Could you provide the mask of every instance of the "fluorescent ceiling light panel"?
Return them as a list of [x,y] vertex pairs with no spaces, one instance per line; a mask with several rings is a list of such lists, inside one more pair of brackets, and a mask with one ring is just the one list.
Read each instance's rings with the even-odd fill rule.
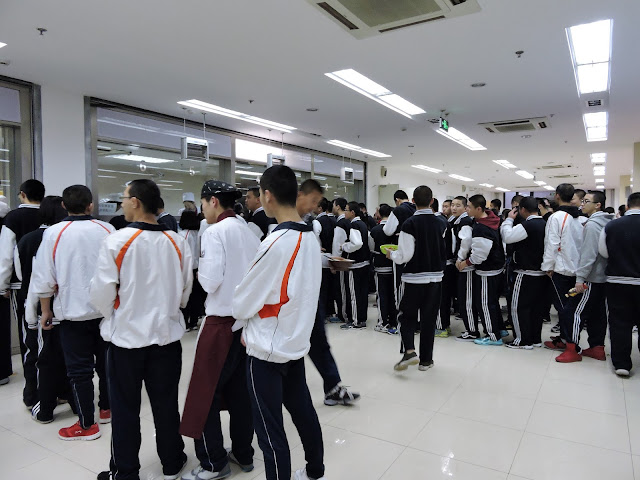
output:
[[594,181],[598,184],[602,184],[605,180],[606,179],[597,179]]
[[595,113],[588,113],[583,115],[583,119],[585,127],[587,139],[588,142],[597,141],[605,141],[608,137],[608,112],[597,112]]
[[496,187],[496,190],[504,192],[509,192],[509,190],[505,188],[501,187]]
[[522,170],[518,170],[518,171],[514,172],[518,175],[526,179],[533,179],[535,176],[532,174],[526,171]]
[[388,158],[392,156],[383,153],[371,150],[355,145],[351,144],[338,140],[333,139],[326,142],[329,144],[350,150],[355,151],[376,157],[381,158]]
[[444,131],[443,129],[439,128],[434,130],[439,134],[444,136],[469,149],[473,151],[486,150],[486,148],[460,131],[452,127],[450,127],[448,131]]
[[8,44],[0,42],[0,48],[2,48],[6,46]]
[[494,186],[494,185],[486,183],[481,183],[480,186],[483,186],[489,188],[493,188]]
[[112,158],[138,162],[144,161],[146,163],[155,164],[170,163],[174,162],[174,160],[143,156],[139,155],[131,154],[132,155],[124,154],[120,154],[116,155],[108,155],[107,158]]
[[290,126],[275,122],[228,109],[194,99],[190,100],[176,102],[179,104],[188,107],[208,112],[217,114],[244,121],[265,127],[269,129],[275,129],[286,133],[290,133],[297,128]]
[[464,181],[470,182],[474,181],[473,179],[459,175],[455,174],[449,174],[449,177],[459,180]]
[[554,191],[557,190],[553,187],[548,185],[543,187],[545,188],[545,189],[550,191]]
[[325,73],[326,76],[359,93],[406,117],[413,118],[410,116],[427,113],[423,109],[415,105],[365,76],[352,69],[347,69],[329,73]]
[[608,19],[591,23],[574,26],[567,28],[567,35],[579,94],[584,94],[609,91],[610,77],[611,44],[612,30],[612,20]]
[[591,155],[590,153],[591,162],[595,164],[603,164],[606,162],[606,158],[607,154],[605,153],[592,153]]
[[542,181],[535,181],[533,182],[539,186],[543,186],[546,185],[546,182]]
[[423,165],[412,165],[413,168],[415,168],[427,171],[434,173],[438,173],[443,172],[441,171],[443,170],[430,167]]
[[507,169],[513,169],[518,168],[507,160],[493,160],[493,162]]
[[241,170],[235,170],[236,175],[237,174],[244,175],[256,176],[257,177],[262,175],[262,172],[253,172]]

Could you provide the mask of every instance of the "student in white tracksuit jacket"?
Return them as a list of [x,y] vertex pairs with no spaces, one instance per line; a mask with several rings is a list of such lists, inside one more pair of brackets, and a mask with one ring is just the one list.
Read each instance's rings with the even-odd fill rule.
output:
[[275,166],[266,170],[260,179],[262,204],[268,216],[277,218],[279,225],[262,243],[242,282],[237,286],[233,301],[233,317],[247,322],[242,336],[247,348],[247,379],[258,443],[263,453],[267,480],[289,480],[291,476],[290,450],[283,424],[282,405],[287,408],[299,433],[305,452],[307,467],[295,473],[296,480],[321,479],[324,474],[322,433],[306,382],[304,359],[310,348],[310,338],[317,306],[321,281],[321,254],[312,227],[303,223],[296,211],[297,181],[292,169],[285,166]]
[[556,190],[556,200],[559,206],[557,211],[548,219],[545,234],[545,249],[541,269],[549,275],[552,281],[552,296],[554,305],[558,312],[560,324],[560,337],[555,337],[544,343],[545,347],[554,350],[575,349],[575,344],[569,343],[567,348],[563,340],[571,340],[571,334],[575,312],[579,301],[578,297],[565,297],[569,290],[575,286],[575,277],[578,266],[583,237],[583,226],[579,219],[580,213],[579,209],[570,203],[574,194],[574,187],[569,184],[560,184]]
[[141,441],[140,422],[141,389],[144,381],[152,409],[157,449],[163,467],[164,479],[177,480],[187,461],[182,438],[179,433],[178,387],[182,363],[181,339],[185,331],[185,325],[180,308],[186,306],[191,291],[193,278],[192,255],[188,243],[165,225],[159,225],[155,217],[160,198],[160,191],[153,181],[145,179],[130,181],[123,195],[123,209],[129,225],[108,237],[101,246],[96,273],[91,281],[90,300],[105,318],[100,327],[103,340],[110,342],[106,364],[112,415],[112,434],[110,472],[101,472],[99,479],[138,478],[140,466],[138,455]]

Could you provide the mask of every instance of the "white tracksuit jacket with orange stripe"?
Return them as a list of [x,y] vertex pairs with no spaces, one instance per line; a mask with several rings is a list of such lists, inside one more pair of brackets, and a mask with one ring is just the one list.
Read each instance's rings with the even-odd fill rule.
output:
[[49,298],[55,295],[53,303],[53,312],[56,319],[60,320],[81,321],[99,318],[103,316],[89,301],[89,293],[90,283],[95,271],[100,245],[115,229],[111,224],[94,219],[90,216],[72,216],[46,229],[33,264],[30,291],[40,298]]
[[303,223],[286,222],[279,225],[262,243],[242,282],[236,288],[233,300],[233,318],[248,321],[242,335],[247,347],[247,354],[259,359],[275,363],[284,363],[301,358],[308,353],[310,346],[310,336],[314,324],[321,281],[321,254],[316,237],[311,227]]
[[112,234],[104,241],[100,250],[95,274],[91,282],[90,301],[101,313],[104,319],[101,323],[101,334],[104,340],[123,348],[141,348],[153,345],[166,345],[181,339],[185,331],[184,319],[180,309],[186,306],[191,292],[193,279],[192,253],[185,239],[165,226],[142,223],[132,223],[127,227]]

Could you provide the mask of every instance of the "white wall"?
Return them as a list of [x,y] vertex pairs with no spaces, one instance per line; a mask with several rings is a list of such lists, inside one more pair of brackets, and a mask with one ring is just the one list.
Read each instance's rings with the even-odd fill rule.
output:
[[64,188],[73,184],[86,184],[85,163],[84,122],[84,98],[82,94],[72,93],[45,86],[41,87],[43,178],[47,195],[61,195]]
[[[477,183],[471,182],[465,185],[464,192],[462,183],[455,183],[438,175],[416,169],[409,166],[398,166],[376,162],[370,162],[367,167],[367,210],[373,213],[379,204],[378,193],[378,186],[388,184],[399,184],[399,188],[405,191],[410,199],[415,188],[420,185],[428,185],[432,190],[435,198],[437,198],[440,204],[449,197],[453,197],[461,195],[469,197],[476,194],[484,194],[488,202],[494,198],[503,198],[501,193],[487,191],[481,187],[477,187]],[[387,174],[385,178],[380,177],[380,167],[383,165],[387,166]]]

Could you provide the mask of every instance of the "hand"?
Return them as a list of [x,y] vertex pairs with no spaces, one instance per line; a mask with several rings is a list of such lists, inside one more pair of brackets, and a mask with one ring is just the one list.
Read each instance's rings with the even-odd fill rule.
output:
[[10,296],[10,290],[6,290],[2,295],[3,297],[8,299]]
[[554,271],[552,270],[548,271],[546,273],[551,279],[554,273]]
[[53,327],[52,321],[53,319],[53,314],[50,310],[48,311],[43,311],[40,320],[41,325],[43,330],[51,330]]
[[385,255],[387,259],[391,260],[391,252],[392,254],[391,250],[387,250],[386,254]]
[[241,335],[241,343],[246,349],[246,343],[244,337],[244,335]]
[[459,272],[462,272],[466,266],[466,262],[461,261],[457,261],[456,264],[456,266]]
[[585,288],[584,283],[576,283],[575,285],[575,289],[578,294],[580,294],[584,293],[586,289]]
[[508,217],[509,218],[513,220],[515,220],[518,214],[518,210],[515,208],[514,208],[509,212]]
[[321,248],[321,252],[326,253],[326,249],[325,248]]
[[334,274],[338,273],[337,272],[334,268],[330,266],[329,268],[331,273]]

